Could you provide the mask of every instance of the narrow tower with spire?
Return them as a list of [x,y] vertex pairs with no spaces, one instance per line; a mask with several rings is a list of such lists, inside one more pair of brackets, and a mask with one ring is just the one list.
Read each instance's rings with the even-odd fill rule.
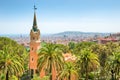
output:
[[37,9],[34,4],[34,15],[33,24],[32,28],[30,32],[30,50],[29,63],[29,67],[31,75],[32,77],[34,73],[35,74],[37,71],[37,64],[38,54],[37,53],[40,48],[40,31],[37,27],[37,21],[36,17],[37,19],[36,14],[36,9]]

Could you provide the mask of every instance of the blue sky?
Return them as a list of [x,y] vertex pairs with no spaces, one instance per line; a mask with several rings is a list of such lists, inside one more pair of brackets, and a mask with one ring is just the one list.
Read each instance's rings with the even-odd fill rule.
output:
[[33,19],[33,14],[34,12],[33,7],[34,3],[35,3],[37,7],[37,12],[36,10],[37,16],[37,21],[39,30],[40,28],[41,33],[57,33],[67,31],[73,31],[92,32],[120,32],[120,0],[1,0],[0,3],[0,34],[29,34],[31,27],[32,29]]

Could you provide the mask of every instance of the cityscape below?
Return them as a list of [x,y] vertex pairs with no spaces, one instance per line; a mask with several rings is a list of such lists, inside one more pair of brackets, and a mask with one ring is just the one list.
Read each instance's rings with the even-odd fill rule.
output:
[[[92,41],[93,42],[99,42],[99,41],[104,39],[104,40],[108,41],[106,40],[111,41],[113,40],[118,41],[120,41],[120,33],[104,33],[86,32],[72,31],[65,31],[67,32],[63,32],[54,34],[41,34],[41,42],[54,43],[67,45],[69,42],[84,42],[84,41],[88,42]],[[25,47],[29,47],[30,38],[29,34],[9,34],[9,35],[7,34],[3,35],[5,34],[1,35],[0,36],[8,37],[16,41],[20,44],[24,45]],[[109,37],[109,40],[108,39]]]

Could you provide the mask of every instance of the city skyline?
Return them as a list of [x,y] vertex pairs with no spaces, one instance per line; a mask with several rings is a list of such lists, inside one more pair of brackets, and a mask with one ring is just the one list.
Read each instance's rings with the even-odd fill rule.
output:
[[0,5],[0,29],[0,34],[29,34],[29,32],[33,25],[33,18],[34,12],[33,8],[34,4],[36,5],[37,9],[36,13],[37,15],[37,23],[39,30],[40,28],[41,33],[47,34],[52,33],[57,33],[67,31],[73,31],[92,32],[120,32],[120,9],[120,4],[119,6],[120,1],[118,0],[76,0],[48,0],[18,0],[10,0],[12,1],[1,0]]

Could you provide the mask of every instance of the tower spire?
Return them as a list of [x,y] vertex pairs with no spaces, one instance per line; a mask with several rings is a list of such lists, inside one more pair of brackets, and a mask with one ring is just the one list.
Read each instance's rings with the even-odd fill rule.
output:
[[34,6],[34,13],[33,26],[33,30],[36,31],[37,31],[37,24],[36,13],[36,9],[37,9],[35,5]]

